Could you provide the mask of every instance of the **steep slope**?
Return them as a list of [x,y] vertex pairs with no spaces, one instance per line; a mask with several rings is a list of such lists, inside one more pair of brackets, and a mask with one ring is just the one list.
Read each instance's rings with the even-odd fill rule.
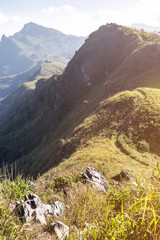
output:
[[[70,175],[75,172],[81,172],[85,170],[87,166],[91,166],[98,169],[98,168],[108,176],[112,176],[121,170],[128,171],[140,178],[142,177],[149,178],[160,160],[160,152],[159,133],[160,125],[159,121],[160,107],[160,89],[139,88],[132,91],[127,91],[121,92],[100,102],[98,108],[73,129],[71,134],[62,142],[57,151],[61,149],[62,161],[47,173],[45,175],[54,176],[54,175],[59,176]],[[54,158],[49,159],[47,155],[54,156],[56,153],[52,144],[47,143],[47,146],[43,147],[44,142],[32,153],[35,154],[43,148],[41,152],[44,162],[39,162],[40,158],[34,160],[35,164],[34,167],[39,163],[39,169],[51,168],[50,167]],[[72,115],[73,116],[68,117],[68,121],[78,122],[78,118]],[[27,165],[28,169],[31,163],[30,160]],[[32,168],[29,169],[33,173]]]
[[[88,98],[88,105],[84,107],[83,103],[79,104],[59,123],[54,122],[58,128],[56,130],[53,125],[49,133],[44,137],[40,145],[34,149],[31,154],[18,160],[17,164],[22,167],[25,164],[24,172],[29,173],[36,174],[39,172],[43,172],[50,168],[54,165],[55,166],[62,161],[61,165],[55,169],[56,172],[84,170],[87,165],[98,167],[100,165],[107,169],[108,173],[114,174],[122,169],[128,169],[135,172],[135,174],[141,174],[145,171],[145,176],[152,171],[150,170],[155,168],[157,163],[160,159],[159,133],[160,123],[159,125],[160,103],[160,89],[139,88],[133,91],[126,91],[116,94],[109,98],[100,102],[99,106],[93,112],[93,97],[96,97],[96,93]],[[139,170],[137,172],[137,166]]]
[[66,66],[67,60],[61,57],[60,60],[57,57],[57,61],[51,62],[52,61],[39,62],[36,67],[35,67],[30,70],[18,75],[10,77],[5,78],[5,77],[0,79],[0,96],[1,100],[0,105],[0,115],[4,114],[10,106],[11,105],[17,105],[23,95],[23,92],[25,95],[27,91],[34,90],[37,82],[39,79],[43,78],[45,79],[50,77],[54,74],[61,74],[64,70]]
[[139,88],[133,91],[126,91],[118,93],[107,99],[101,102],[95,112],[88,117],[82,124],[76,127],[68,141],[68,148],[74,144],[78,145],[86,142],[94,136],[103,136],[107,138],[112,140],[118,147],[122,147],[120,145],[126,144],[126,152],[127,150],[127,143],[131,150],[136,149],[134,150],[141,152],[148,152],[156,154],[160,156],[159,130],[160,126],[159,120],[160,108],[160,90],[152,88]]
[[[91,34],[84,44],[69,63],[63,75],[59,76],[54,76],[47,80],[41,80],[37,82],[35,90],[31,91],[29,96],[22,96],[21,101],[17,104],[13,104],[6,115],[1,121],[0,143],[1,149],[0,154],[1,164],[3,160],[9,162],[17,161],[20,168],[23,168],[25,174],[29,173],[35,175],[48,169],[53,166],[60,163],[64,159],[69,158],[75,152],[81,148],[85,147],[88,141],[92,141],[92,138],[103,136],[103,142],[108,140],[110,145],[114,144],[115,152],[120,151],[123,156],[130,155],[129,159],[133,159],[144,166],[149,164],[145,156],[141,156],[141,152],[148,151],[155,160],[159,158],[158,144],[157,140],[159,136],[156,131],[159,126],[156,120],[159,112],[159,100],[155,98],[159,95],[159,90],[151,90],[141,89],[112,96],[120,91],[130,90],[140,87],[155,87],[159,88],[160,44],[160,38],[156,35],[146,33],[113,24],[103,26],[97,31]],[[148,139],[147,128],[156,134],[150,142]],[[143,107],[147,115],[145,124],[143,121]],[[128,128],[130,117],[137,112]],[[148,108],[141,103],[146,100]],[[152,105],[155,105],[155,111],[152,111]],[[142,120],[136,126],[138,119]],[[151,119],[154,125],[150,127]]]

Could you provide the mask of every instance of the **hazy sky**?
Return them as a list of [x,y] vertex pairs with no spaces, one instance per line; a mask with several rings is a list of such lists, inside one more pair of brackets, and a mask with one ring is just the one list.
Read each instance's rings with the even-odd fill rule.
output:
[[154,26],[160,26],[160,0],[92,0],[0,0],[0,38],[3,33],[8,36],[13,34],[21,29],[25,23],[30,22],[34,22],[41,25],[54,28],[68,34],[74,34],[80,36],[86,36],[98,28],[98,27],[107,23],[113,22],[124,25],[129,25],[133,23],[143,23]]

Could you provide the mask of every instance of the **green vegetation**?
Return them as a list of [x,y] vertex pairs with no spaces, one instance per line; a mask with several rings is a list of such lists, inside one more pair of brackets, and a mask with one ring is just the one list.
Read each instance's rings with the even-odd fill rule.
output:
[[[53,70],[62,67],[60,63],[66,61],[61,57],[55,58],[54,66],[47,61],[42,66],[35,75],[32,75],[32,80],[25,83],[23,94],[18,91],[15,98],[10,97],[10,101],[14,103],[2,120],[0,127],[0,157],[1,161],[12,162],[16,160],[19,166],[23,166],[26,174],[36,175],[44,172],[60,163],[64,159],[70,162],[70,157],[75,153],[81,149],[85,149],[92,139],[96,137],[106,142],[111,141],[117,150],[121,152],[122,156],[126,156],[143,165],[149,166],[152,161],[153,166],[159,158],[159,124],[158,120],[159,112],[159,90],[152,87],[159,87],[159,68],[160,64],[159,43],[159,36],[112,24],[101,27],[98,31],[91,34],[84,44],[69,63],[65,70],[64,74],[55,76],[48,79],[41,79],[36,83],[38,76],[42,77]],[[88,79],[88,84],[84,79],[84,72]],[[60,143],[62,138],[65,144]],[[110,155],[109,150],[106,154]]]
[[[120,162],[122,166],[123,158],[125,159],[124,163],[126,167],[128,161],[130,162],[126,168],[132,169],[131,158],[134,164],[143,165],[145,170],[146,166],[156,165],[160,155],[159,148],[159,129],[160,127],[158,117],[160,113],[159,102],[160,91],[157,89],[144,89],[137,89],[133,91],[128,91],[119,93],[110,98],[101,102],[96,112],[84,120],[83,123],[76,127],[73,132],[71,137],[67,140],[66,144],[70,150],[75,145],[76,151],[69,158],[66,162],[72,161],[75,165],[79,162],[84,160],[83,164],[85,164],[85,160],[89,161],[90,155],[94,155],[93,159],[94,159],[93,163],[96,161],[104,161],[105,166],[110,169],[118,166],[119,162]],[[116,159],[112,161],[112,166],[107,166],[108,158],[111,162],[111,154]],[[97,156],[93,154],[95,153],[97,148]],[[120,158],[117,153],[120,153]],[[83,155],[79,158],[80,154]]]
[[[61,70],[62,64],[58,62],[54,65],[46,61],[31,80],[25,83],[29,93],[23,94],[17,100],[16,104],[11,107],[1,124],[0,139],[0,159],[10,163],[16,160],[18,168],[22,171],[24,176],[29,174],[38,178],[35,182],[35,186],[30,190],[29,181],[18,176],[14,181],[7,179],[1,183],[1,191],[0,195],[2,210],[2,219],[0,223],[2,227],[2,235],[9,239],[33,239],[48,231],[50,223],[57,220],[53,217],[47,218],[47,226],[43,227],[37,223],[30,226],[28,231],[26,225],[19,222],[13,211],[9,212],[9,202],[23,199],[23,195],[31,191],[36,194],[46,203],[51,204],[57,200],[65,203],[66,209],[65,215],[59,219],[71,228],[69,239],[101,240],[106,239],[159,239],[160,232],[159,223],[160,218],[159,211],[160,183],[159,179],[160,143],[160,90],[159,77],[160,69],[159,38],[158,36],[112,24],[108,24],[90,35],[83,47],[77,52],[62,75],[57,74],[50,78],[45,75],[55,69]],[[84,172],[87,166],[93,167],[101,172],[105,177],[109,178],[123,170],[131,173],[137,178],[136,183],[123,183],[119,186],[110,181],[107,194],[97,192],[88,184],[83,183],[80,172]],[[38,76],[44,77],[36,83]]]
[[29,193],[29,192],[31,188],[30,180],[28,179],[23,179],[22,176],[18,175],[14,181],[12,178],[12,174],[10,174],[8,168],[4,167],[3,175],[1,177],[3,181],[1,181],[0,186],[0,235],[0,239],[7,239],[5,240],[14,239],[33,239],[34,236],[35,235],[29,232],[25,232],[25,228],[23,224],[16,215],[15,212],[15,201],[19,201],[24,199],[24,195]]
[[[19,194],[21,192],[21,196],[31,191],[36,193],[42,198],[44,202],[51,204],[53,201],[58,200],[65,203],[66,208],[65,215],[58,219],[70,227],[70,234],[69,239],[80,239],[82,238],[87,240],[114,239],[142,239],[158,239],[160,233],[159,222],[159,200],[160,194],[159,190],[160,186],[159,179],[159,166],[158,164],[149,181],[142,178],[140,181],[137,177],[136,183],[124,183],[120,186],[115,185],[111,180],[109,185],[107,194],[98,192],[89,184],[84,184],[79,174],[75,173],[67,176],[64,172],[62,177],[58,177],[50,171],[38,179],[34,184],[34,188],[30,189],[29,182],[19,177],[13,181],[6,179],[0,186],[1,190],[0,197],[1,216],[0,225],[1,226],[0,231],[1,239],[16,239],[20,240],[27,239],[39,239],[45,232],[49,231],[49,224],[57,219],[53,217],[48,218],[46,228],[37,223],[27,224],[20,222],[13,208],[11,211],[11,204],[14,204],[16,200],[22,199]],[[14,198],[10,191],[14,187]],[[8,184],[9,188],[6,188],[6,183]]]
[[[43,78],[43,79],[47,79],[56,74],[57,75],[61,75],[64,70],[66,66],[68,61],[67,60],[62,58],[58,58],[57,61],[52,62],[50,61],[46,61],[43,63],[41,65],[37,71],[28,79],[27,80],[23,85],[29,89],[34,90],[38,81],[39,80]],[[63,62],[60,62],[61,61]]]

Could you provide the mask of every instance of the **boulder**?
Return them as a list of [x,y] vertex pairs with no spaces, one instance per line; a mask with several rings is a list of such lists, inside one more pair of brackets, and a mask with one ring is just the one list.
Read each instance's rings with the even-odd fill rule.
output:
[[57,240],[65,240],[69,235],[69,227],[63,223],[59,221],[55,222],[57,223],[51,223],[50,226],[50,230],[56,239]]
[[64,204],[58,201],[50,205],[46,204],[43,204],[42,200],[36,195],[34,194],[29,194],[27,197],[25,194],[25,200],[20,202],[17,201],[16,206],[16,213],[17,213],[21,220],[26,220],[24,221],[28,222],[33,220],[38,221],[43,224],[46,224],[46,216],[49,214],[54,214],[56,218],[64,214]]
[[125,182],[129,181],[134,182],[136,181],[135,177],[131,174],[127,172],[123,171],[119,172],[121,173],[115,175],[115,176],[112,177],[112,179],[118,182]]
[[52,206],[52,209],[54,209],[54,216],[57,217],[64,215],[64,204],[58,201],[54,202],[51,206]]
[[85,182],[89,182],[92,183],[93,187],[96,189],[105,193],[107,193],[107,185],[109,184],[106,178],[100,173],[93,168],[91,167],[87,167],[87,169],[85,173],[82,173],[82,178],[83,178]]
[[46,211],[51,214],[54,214],[55,217],[58,217],[63,215],[64,213],[64,204],[59,201],[54,202],[53,204],[49,205],[45,205]]

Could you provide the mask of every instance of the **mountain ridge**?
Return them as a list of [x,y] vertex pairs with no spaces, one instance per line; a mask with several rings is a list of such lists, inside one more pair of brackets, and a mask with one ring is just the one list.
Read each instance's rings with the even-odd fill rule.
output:
[[[126,103],[130,99],[129,103],[134,106],[134,98],[129,97],[132,93],[124,91],[131,91],[139,87],[155,87],[159,88],[159,81],[157,81],[157,75],[159,72],[159,66],[160,60],[159,55],[160,37],[154,35],[113,24],[109,24],[101,27],[89,36],[85,43],[76,53],[66,68],[63,74],[59,76],[54,76],[47,80],[41,80],[37,82],[35,90],[31,93],[30,97],[26,97],[24,102],[23,98],[18,107],[12,106],[9,113],[10,120],[3,119],[2,128],[0,135],[1,155],[1,163],[3,158],[10,163],[16,160],[19,166],[25,166],[24,170],[25,174],[29,173],[35,175],[42,171],[46,171],[50,168],[61,162],[64,158],[69,159],[80,146],[84,144],[92,138],[90,131],[90,125],[87,125],[87,133],[83,128],[79,131],[79,126],[83,125],[87,119],[87,116],[92,123],[93,112],[97,113],[98,119],[94,118],[103,134],[102,126],[106,112],[100,110],[101,103],[119,92],[123,91],[119,104],[113,103],[113,110],[110,114],[111,121],[107,128],[110,133],[107,138],[110,142],[114,136],[114,132],[119,133],[121,124],[117,118],[113,119],[115,114],[118,110],[118,106],[123,107],[123,96],[128,96],[125,101]],[[120,144],[125,146],[128,135],[122,134]],[[149,72],[155,72],[150,79]],[[140,151],[135,150],[140,157]],[[140,145],[145,145],[145,133],[144,142]],[[129,110],[126,106],[125,113]],[[29,139],[33,139],[32,143]],[[85,136],[86,140],[82,137]]]
[[[158,224],[159,219],[160,157],[160,67],[160,37],[155,34],[151,34],[114,24],[109,24],[101,27],[89,36],[85,43],[75,54],[62,74],[55,74],[49,78],[43,77],[43,72],[40,65],[35,75],[31,76],[36,82],[33,88],[26,85],[33,82],[28,82],[22,85],[16,97],[12,96],[14,102],[0,121],[0,165],[6,178],[1,184],[1,193],[2,211],[1,216],[2,234],[9,238],[52,239],[54,233],[55,225],[66,226],[68,230],[68,239],[158,239],[160,231]],[[52,213],[51,207],[59,204],[65,207],[64,216],[60,216],[59,221],[54,224],[58,216],[50,216],[45,226],[33,222],[36,217],[40,220],[39,215],[44,216],[44,210],[39,208],[36,201],[42,206],[46,207],[48,212]],[[27,221],[29,216],[31,221],[34,212],[34,218],[31,224],[22,224],[14,214],[14,210],[10,209],[10,204],[18,200],[15,210],[20,207],[19,216]],[[14,171],[22,174],[13,180],[12,177]],[[42,78],[36,81],[36,77],[41,74]]]

